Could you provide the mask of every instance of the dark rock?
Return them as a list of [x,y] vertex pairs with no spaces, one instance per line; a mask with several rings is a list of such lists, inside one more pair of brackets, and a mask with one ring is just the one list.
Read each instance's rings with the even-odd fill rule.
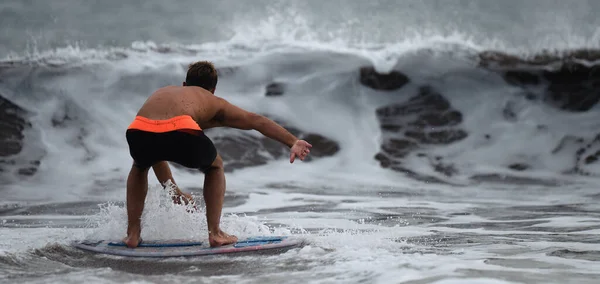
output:
[[279,96],[283,95],[285,89],[283,84],[281,83],[271,83],[266,87],[266,91],[265,95],[268,96]]
[[530,101],[534,101],[538,100],[538,95],[535,94],[530,92],[526,92],[524,95],[526,99]]
[[[421,87],[419,93],[404,103],[388,105],[375,110],[382,130],[382,139],[381,150],[373,157],[380,163],[381,167],[398,171],[420,180],[442,182],[437,178],[419,174],[407,169],[402,163],[402,159],[414,151],[454,143],[467,137],[467,132],[459,128],[463,118],[460,112],[452,108],[448,100],[430,87]],[[441,157],[429,159],[433,169],[447,176],[453,175],[458,172],[452,164],[446,163],[441,163]],[[419,157],[427,157],[426,152],[418,152]]]
[[18,154],[22,150],[24,137],[23,132],[25,128],[32,126],[25,119],[26,112],[23,109],[1,96],[0,97],[0,157],[5,157]]
[[589,164],[593,163],[597,161],[600,154],[600,151],[598,151],[592,155],[587,156],[584,161],[586,163],[584,164]]
[[364,85],[373,89],[377,90],[381,90],[390,91],[399,89],[409,82],[409,78],[405,75],[397,71],[392,71],[386,74],[381,74],[376,71],[373,67],[362,67],[360,70],[360,82]]
[[530,57],[524,58],[496,51],[487,51],[479,54],[480,62],[480,66],[487,67],[499,66],[510,67],[514,67],[519,65],[538,66],[544,66],[563,61],[575,61],[580,60],[595,61],[600,59],[600,50],[580,49],[566,52],[553,52],[545,51]]
[[401,125],[387,124],[383,124],[380,126],[382,130],[390,132],[399,132],[403,127]]
[[451,164],[437,163],[433,165],[435,171],[443,174],[449,177],[457,173],[458,173],[458,171],[455,167],[455,166]]
[[523,171],[529,169],[529,165],[524,164],[520,163],[517,163],[507,166],[511,169],[518,171]]
[[600,50],[577,50],[567,53],[554,53],[544,52],[530,58],[522,58],[498,52],[485,52],[480,55],[480,66],[502,73],[506,83],[524,88],[526,98],[533,100],[538,98],[528,90],[528,86],[544,83],[547,85],[543,98],[545,102],[564,110],[576,112],[588,111],[600,101],[600,67],[596,64],[586,64],[578,61],[584,60],[591,62],[600,59]]
[[[18,167],[17,174],[25,176],[31,176],[35,174],[40,164],[40,160],[32,160],[24,159],[18,155],[23,151],[25,135],[24,130],[32,126],[27,120],[28,112],[1,96],[0,97],[0,173],[7,173]],[[39,159],[43,158],[40,155]]]
[[298,134],[298,137],[309,142],[313,146],[309,155],[307,158],[309,159],[316,158],[332,156],[340,150],[339,144],[332,140],[331,140],[326,137],[319,134],[311,133],[305,134]]
[[388,168],[391,166],[392,162],[389,155],[381,152],[378,152],[374,157],[376,160],[380,162],[380,166],[383,168]]
[[556,147],[550,152],[554,155],[560,154],[561,155],[573,155],[574,164],[572,168],[564,171],[565,174],[576,174],[586,176],[600,176],[600,172],[594,171],[594,167],[590,168],[586,167],[597,162],[600,157],[600,143],[599,136],[592,138],[579,137],[567,135],[561,139]]
[[22,168],[18,170],[18,174],[20,175],[27,176],[33,176],[37,171],[37,167],[28,167],[26,168]]
[[421,114],[416,121],[409,125],[420,127],[427,127],[450,126],[454,126],[460,124],[462,121],[462,114],[457,111],[451,111],[443,113],[429,113]]
[[503,109],[503,116],[505,119],[513,121],[516,120],[517,116],[514,109],[514,103],[510,102],[508,103],[507,103]]
[[435,131],[425,132],[409,131],[405,132],[406,136],[414,139],[420,143],[425,144],[437,144],[446,145],[463,139],[467,137],[468,135],[464,130],[460,129],[453,129],[449,130]]
[[539,75],[525,71],[508,71],[504,73],[504,78],[509,84],[516,85],[537,85],[541,83],[541,80]]
[[417,143],[410,140],[402,139],[391,139],[386,142],[381,146],[384,153],[388,156],[394,158],[400,158],[404,157],[413,150],[417,149],[418,147]]
[[561,69],[554,71],[545,71],[544,75],[549,82],[547,100],[565,110],[581,112],[589,110],[600,101],[600,66],[593,66],[589,67],[582,64],[572,64],[564,63]]

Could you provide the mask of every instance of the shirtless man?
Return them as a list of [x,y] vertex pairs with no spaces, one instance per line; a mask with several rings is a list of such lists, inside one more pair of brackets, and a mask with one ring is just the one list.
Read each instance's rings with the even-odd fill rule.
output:
[[[198,169],[205,174],[203,193],[206,205],[206,214],[210,247],[235,243],[238,237],[227,234],[220,229],[220,220],[225,190],[225,180],[223,162],[212,142],[201,130],[219,126],[258,131],[264,135],[290,147],[290,164],[297,158],[304,160],[313,145],[297,138],[282,127],[266,117],[241,109],[214,95],[218,75],[211,62],[201,61],[189,65],[184,86],[168,86],[159,89],[147,99],[128,128],[126,133],[130,154],[134,161],[127,180],[127,206],[128,222],[127,237],[123,240],[128,247],[133,248],[137,247],[141,240],[141,218],[148,187],[148,171],[151,166],[157,178],[162,185],[169,180],[174,181],[167,161],[174,162],[186,167]],[[187,203],[193,201],[191,195],[182,192],[177,188],[175,194]]]

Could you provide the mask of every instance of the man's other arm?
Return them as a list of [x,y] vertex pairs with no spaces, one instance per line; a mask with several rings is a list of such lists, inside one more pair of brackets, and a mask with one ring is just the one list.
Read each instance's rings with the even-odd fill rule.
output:
[[219,110],[213,120],[217,121],[220,125],[245,130],[256,130],[265,136],[281,143],[291,148],[299,139],[284,128],[275,122],[261,115],[251,112],[246,111],[230,103],[223,99],[219,99]]

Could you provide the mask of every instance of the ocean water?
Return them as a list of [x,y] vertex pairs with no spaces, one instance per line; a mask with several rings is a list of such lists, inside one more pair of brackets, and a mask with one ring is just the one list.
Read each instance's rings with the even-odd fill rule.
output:
[[[4,283],[477,283],[597,283],[600,278],[600,190],[600,134],[599,89],[600,27],[600,1],[475,1],[234,1],[22,1],[4,0],[0,5],[0,280]],[[227,186],[222,228],[237,236],[292,235],[306,238],[306,245],[279,254],[160,259],[138,259],[96,255],[73,249],[69,242],[83,239],[121,239],[126,233],[125,182],[131,163],[124,132],[142,103],[157,87],[182,84],[187,64],[197,60],[212,60],[221,74],[216,94],[247,110],[269,116],[314,145],[310,159],[289,164],[289,150],[254,131],[217,129],[206,131],[225,160]],[[205,216],[170,203],[168,195],[151,173],[142,234],[143,239],[185,238],[207,240]],[[171,165],[176,183],[201,201],[203,174]]]

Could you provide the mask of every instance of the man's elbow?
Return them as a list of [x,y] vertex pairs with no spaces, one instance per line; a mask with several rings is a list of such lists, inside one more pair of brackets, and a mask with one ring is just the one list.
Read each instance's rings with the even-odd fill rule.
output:
[[247,129],[245,130],[260,130],[265,123],[266,118],[264,116],[254,113],[250,113],[247,117]]

